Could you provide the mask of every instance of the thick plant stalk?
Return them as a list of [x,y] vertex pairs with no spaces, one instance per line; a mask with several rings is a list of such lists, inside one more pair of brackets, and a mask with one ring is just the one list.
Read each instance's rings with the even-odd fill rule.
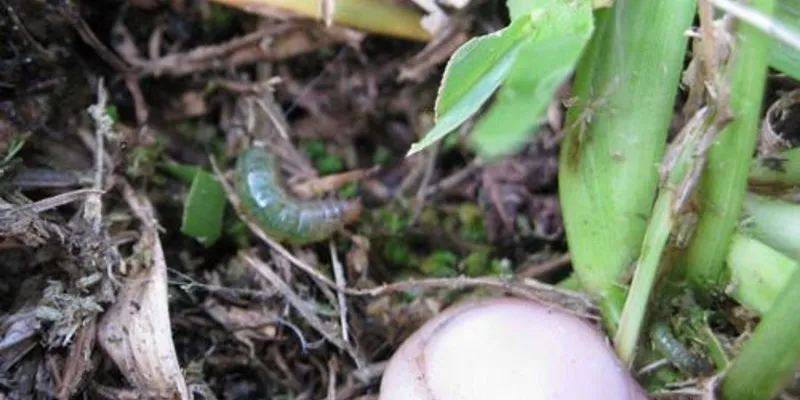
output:
[[736,233],[733,238],[727,258],[727,264],[731,278],[728,291],[733,298],[741,304],[762,316],[767,314],[788,283],[794,273],[799,269],[797,261],[787,257],[774,249],[759,241],[741,233]]
[[686,31],[690,28],[696,8],[696,0],[617,0],[612,8],[597,11],[597,31],[578,67],[574,87],[577,104],[569,109],[565,125],[566,135],[560,158],[559,189],[567,237],[576,274],[589,292],[600,297],[606,324],[615,331],[614,316],[619,314],[624,300],[624,275],[638,257],[659,179],[657,166],[663,154],[687,44]]
[[800,205],[786,201],[759,196],[748,193],[744,197],[743,210],[745,217],[740,229],[756,239],[796,261],[800,261],[800,211]]
[[722,387],[723,400],[759,400],[775,398],[800,366],[800,315],[797,308],[800,303],[800,269],[797,269],[771,309],[766,314],[733,362],[726,374]]
[[[724,129],[709,152],[707,167],[698,191],[701,211],[693,240],[687,253],[687,277],[696,287],[713,290],[723,286],[726,279],[724,262],[740,213],[747,182],[747,178],[756,144],[763,95],[766,79],[770,38],[758,29],[737,20],[736,33],[737,39],[729,67],[729,78],[730,108],[734,117],[733,122]],[[775,0],[755,0],[750,3],[755,9],[771,15]]]

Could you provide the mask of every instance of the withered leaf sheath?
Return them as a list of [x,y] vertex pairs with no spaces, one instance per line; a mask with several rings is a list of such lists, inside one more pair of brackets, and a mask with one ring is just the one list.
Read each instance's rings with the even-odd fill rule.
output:
[[294,198],[284,186],[277,157],[260,147],[251,147],[242,153],[237,160],[235,178],[235,186],[245,212],[255,219],[263,230],[274,239],[299,245],[322,241],[330,237],[338,230],[357,219],[360,215],[362,208],[360,201],[325,200],[305,201]]

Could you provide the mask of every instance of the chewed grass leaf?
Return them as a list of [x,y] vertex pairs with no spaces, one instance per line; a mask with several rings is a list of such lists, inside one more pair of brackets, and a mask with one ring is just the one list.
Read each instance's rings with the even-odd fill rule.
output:
[[194,176],[191,186],[184,205],[181,232],[196,239],[207,246],[212,245],[221,235],[224,212],[227,200],[222,186],[213,175],[203,169],[198,169]]
[[411,155],[426,148],[454,130],[479,110],[506,78],[521,43],[534,32],[534,26],[538,15],[531,13],[517,19],[504,30],[470,40],[454,53],[447,65],[438,94],[435,108],[436,124],[421,140],[413,144],[407,155]]
[[488,158],[506,155],[530,138],[533,128],[543,120],[547,107],[552,100],[555,92],[568,78],[578,61],[593,32],[592,6],[587,3],[572,5],[557,2],[547,10],[540,22],[541,26],[536,35],[528,38],[521,47],[509,73],[505,84],[492,107],[477,125],[471,137],[472,143],[480,155]]

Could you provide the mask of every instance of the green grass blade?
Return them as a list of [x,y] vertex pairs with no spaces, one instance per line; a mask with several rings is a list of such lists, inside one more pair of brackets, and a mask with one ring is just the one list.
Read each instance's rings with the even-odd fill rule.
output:
[[689,121],[675,143],[676,150],[679,154],[666,179],[665,186],[661,188],[648,225],[632,282],[619,323],[619,329],[614,339],[615,346],[620,357],[628,366],[632,365],[650,300],[650,296],[654,288],[663,253],[677,220],[675,203],[677,195],[691,178],[690,172],[699,166],[693,165],[696,161],[695,155],[702,139],[707,134],[711,119],[711,113],[706,107]]
[[221,235],[224,212],[227,202],[221,183],[217,181],[214,175],[195,165],[186,165],[168,161],[159,166],[190,187],[189,191],[184,201],[184,208],[182,219],[181,232],[197,240],[207,246],[212,245]]
[[[574,0],[507,0],[506,5],[509,11],[510,19],[512,20],[522,15],[538,8],[546,7],[555,2],[569,2]],[[609,7],[613,4],[613,0],[578,0],[586,3],[591,7],[595,9]]]
[[[621,299],[621,278],[638,257],[652,208],[659,179],[657,166],[663,155],[687,44],[685,33],[691,26],[696,10],[695,0],[617,0],[612,8],[597,11],[596,32],[577,69],[574,91],[578,104],[570,108],[565,124],[567,132],[561,151],[559,175],[559,192],[573,265],[581,281],[589,292],[605,299]],[[622,304],[611,304],[603,307],[606,321],[610,321],[615,308],[621,309]]]
[[506,78],[521,45],[530,35],[538,18],[533,14],[527,14],[515,20],[506,28],[497,32],[470,40],[459,48],[450,59],[444,73],[437,98],[435,109],[436,124],[422,139],[412,145],[407,155],[412,155],[426,148],[444,137],[475,114]]
[[741,231],[795,260],[800,261],[800,211],[800,205],[793,203],[759,196],[747,193],[745,197],[743,207],[746,217],[740,227]]
[[800,303],[800,269],[796,269],[785,287],[773,306],[763,318],[731,364],[730,368],[727,372],[722,385],[723,398],[729,400],[759,400],[775,398],[786,384],[791,380],[800,363],[800,312],[796,309]]
[[535,10],[547,7],[556,2],[562,1],[564,0],[506,0],[506,7],[508,8],[510,20],[513,20],[522,16]]
[[186,165],[177,163],[172,161],[169,161],[158,165],[162,168],[167,172],[177,178],[185,184],[190,185],[193,181],[198,172],[202,171],[202,168],[195,165]]
[[212,245],[221,235],[223,218],[227,200],[221,184],[216,179],[214,175],[204,170],[198,170],[194,177],[188,194],[185,200],[182,219],[181,232],[194,238],[206,246]]
[[[770,66],[800,81],[800,49],[791,46],[779,40],[773,38],[769,53]],[[796,36],[800,37],[800,4],[795,0],[779,0],[776,5],[775,18],[787,28],[793,30]]]
[[[687,255],[687,278],[698,287],[714,289],[723,285],[725,280],[724,261],[739,217],[747,183],[747,177],[757,138],[767,71],[768,50],[771,39],[757,28],[740,21],[735,29],[737,39],[729,67],[730,107],[734,116],[733,122],[723,130],[708,155],[708,164],[698,191],[701,211],[695,234]],[[753,8],[768,15],[772,14],[775,0],[756,0],[750,3]]]
[[480,156],[488,159],[507,155],[526,142],[537,131],[531,130],[544,119],[546,110],[559,86],[563,84],[572,72],[593,31],[593,20],[591,4],[587,2],[571,4],[555,1],[541,18],[536,34],[525,42],[518,53],[508,77],[495,102],[487,113],[478,123],[470,138],[473,147]]
[[731,279],[729,287],[731,296],[744,306],[762,315],[768,312],[793,274],[798,268],[798,263],[757,240],[742,234],[735,234],[727,258],[727,266],[730,271]]

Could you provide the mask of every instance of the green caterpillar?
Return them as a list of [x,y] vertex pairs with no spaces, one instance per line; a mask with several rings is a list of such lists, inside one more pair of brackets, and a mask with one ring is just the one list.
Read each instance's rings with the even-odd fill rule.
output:
[[694,375],[700,374],[709,371],[711,366],[706,360],[695,355],[688,349],[675,337],[667,324],[662,322],[658,322],[653,325],[651,332],[651,338],[656,348],[674,365],[682,371]]
[[258,221],[260,227],[274,239],[299,245],[317,242],[327,239],[346,225],[357,220],[361,213],[362,207],[360,200],[345,201],[333,200],[303,201],[292,197],[284,187],[277,157],[260,147],[251,147],[239,156],[236,165],[235,186],[245,212]]

